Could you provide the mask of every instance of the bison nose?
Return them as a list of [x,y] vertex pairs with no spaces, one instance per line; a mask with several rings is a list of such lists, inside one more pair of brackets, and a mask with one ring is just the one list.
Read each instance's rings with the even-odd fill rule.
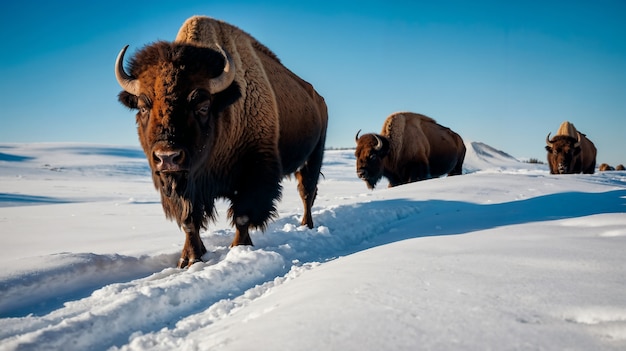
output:
[[153,153],[153,159],[156,166],[156,171],[170,172],[181,171],[185,156],[183,150],[155,150]]
[[368,173],[367,170],[363,169],[359,169],[357,172],[358,177],[362,179],[366,178],[368,177]]

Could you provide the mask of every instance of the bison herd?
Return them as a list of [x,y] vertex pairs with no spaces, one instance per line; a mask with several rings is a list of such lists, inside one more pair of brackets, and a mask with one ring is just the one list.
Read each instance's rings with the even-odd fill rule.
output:
[[[264,229],[269,221],[276,216],[276,205],[282,194],[281,179],[294,174],[304,209],[301,224],[313,228],[311,211],[317,192],[328,122],[327,108],[324,100],[310,84],[285,67],[273,52],[244,31],[225,22],[202,16],[194,16],[185,21],[173,42],[160,41],[144,47],[130,59],[128,71],[124,67],[125,46],[120,52],[115,63],[115,75],[122,90],[118,98],[122,104],[135,111],[139,140],[150,166],[154,185],[159,192],[166,217],[176,221],[186,236],[178,267],[188,267],[201,260],[206,251],[199,234],[216,215],[215,202],[219,197],[230,201],[228,215],[236,232],[231,246],[252,244],[249,228]],[[356,134],[356,174],[372,190],[383,176],[394,186],[446,175],[461,175],[466,151],[462,138],[452,130],[421,114],[403,112],[390,115],[384,122],[380,133]],[[596,149],[593,143],[570,123],[565,121],[552,138],[546,137],[547,158],[551,174],[594,173],[596,162]]]

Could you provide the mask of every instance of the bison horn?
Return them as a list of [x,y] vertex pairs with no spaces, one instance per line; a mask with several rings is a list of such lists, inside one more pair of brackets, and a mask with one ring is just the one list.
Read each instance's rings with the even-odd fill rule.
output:
[[359,136],[361,129],[359,129],[356,134],[355,138],[355,142],[358,142]]
[[115,73],[117,81],[123,90],[133,95],[138,96],[139,94],[139,81],[126,73],[123,66],[124,58],[125,53],[128,48],[127,44],[120,52],[116,60],[115,67]]
[[374,149],[377,151],[381,150],[383,145],[382,141],[375,133],[374,136],[376,138],[377,142],[376,146],[374,146]]
[[577,132],[577,141],[574,145],[575,149],[576,148],[580,147],[581,137],[580,132]]
[[235,76],[235,66],[233,61],[230,55],[217,44],[218,51],[222,54],[224,58],[225,64],[223,71],[221,75],[210,80],[209,85],[209,91],[212,95],[223,91],[231,85],[234,80]]
[[550,135],[551,133],[549,132],[546,138],[546,144],[550,147],[552,147],[552,142],[550,140]]

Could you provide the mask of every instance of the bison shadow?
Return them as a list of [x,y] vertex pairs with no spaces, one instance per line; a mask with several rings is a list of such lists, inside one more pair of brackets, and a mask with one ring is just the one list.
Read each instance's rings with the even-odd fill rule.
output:
[[319,249],[317,258],[325,260],[354,253],[365,249],[408,239],[423,237],[465,234],[505,226],[528,223],[583,217],[591,215],[626,212],[626,189],[597,193],[569,192],[546,195],[526,199],[494,204],[479,204],[459,201],[437,200],[429,200],[419,201],[403,199],[385,200],[337,207],[331,216],[319,215],[318,225],[329,227],[330,236],[321,240],[332,240],[336,236],[343,237],[343,244],[331,243],[335,250]]
[[31,205],[46,204],[55,204],[68,203],[73,202],[67,200],[53,197],[41,196],[18,194],[0,193],[0,207],[27,206]]
[[31,160],[35,158],[28,156],[24,156],[9,154],[0,152],[0,161],[11,162],[21,162]]
[[127,148],[103,147],[81,147],[79,150],[71,149],[76,153],[82,155],[96,155],[118,157],[127,158],[144,159],[146,158],[145,154],[141,149]]

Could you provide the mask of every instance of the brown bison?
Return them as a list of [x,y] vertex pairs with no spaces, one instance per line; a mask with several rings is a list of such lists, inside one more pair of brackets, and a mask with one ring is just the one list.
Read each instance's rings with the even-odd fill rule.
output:
[[620,171],[626,170],[626,167],[625,169],[624,165],[620,164],[616,166],[615,169],[615,170]]
[[607,171],[612,171],[616,170],[615,168],[606,163],[602,163],[598,168],[598,170],[602,172]]
[[361,136],[357,133],[355,139],[357,145],[355,154],[356,158],[356,167],[358,177],[366,182],[368,188],[373,189],[382,176],[388,178],[390,187],[444,175],[460,175],[466,151],[464,143],[460,136],[448,128],[440,125],[433,119],[420,114],[406,112],[391,114],[385,121],[380,134],[369,133]]
[[126,47],[121,50],[115,64],[116,78],[123,90],[119,95],[119,102],[137,111],[136,119],[139,139],[151,168],[154,185],[160,191],[162,206],[168,219],[175,219],[187,236],[178,266],[187,267],[200,260],[206,251],[199,234],[216,215],[215,200],[221,198],[230,200],[229,216],[236,230],[232,245],[252,245],[249,228],[265,229],[269,220],[276,216],[276,205],[281,196],[283,177],[295,173],[304,207],[302,224],[312,228],[311,208],[316,197],[327,129],[327,108],[324,100],[311,85],[283,66],[275,54],[248,34],[234,26],[208,17],[196,16],[188,19],[180,29],[174,42],[156,42],[141,49],[132,57],[127,74],[123,66]]
[[596,158],[597,151],[595,145],[582,133],[578,132],[572,123],[566,121],[561,124],[557,133],[551,140],[549,132],[546,139],[547,160],[549,165],[551,174],[570,174],[579,173],[592,174],[595,172]]

